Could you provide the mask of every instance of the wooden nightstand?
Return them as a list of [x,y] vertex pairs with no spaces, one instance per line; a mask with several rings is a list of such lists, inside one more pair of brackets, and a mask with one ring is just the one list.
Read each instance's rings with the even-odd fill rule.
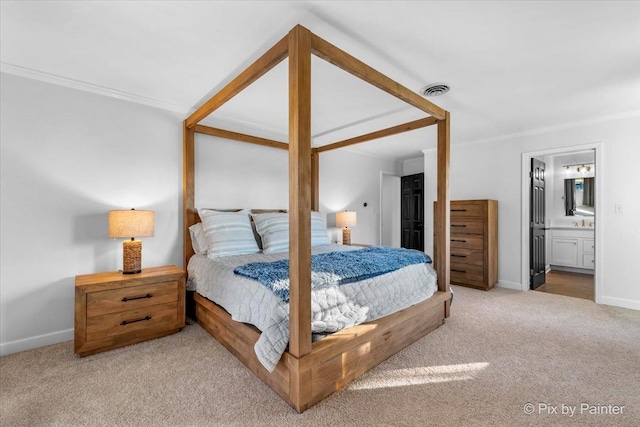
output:
[[120,272],[109,272],[76,276],[75,289],[75,319],[74,352],[82,356],[88,355],[175,333],[185,326],[185,271],[175,266],[162,267],[143,269],[141,273],[127,275]]

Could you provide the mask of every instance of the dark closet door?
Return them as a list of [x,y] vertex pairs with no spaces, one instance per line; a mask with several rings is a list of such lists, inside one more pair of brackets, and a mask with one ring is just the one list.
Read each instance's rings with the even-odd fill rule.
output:
[[423,197],[424,181],[424,173],[401,177],[401,195],[402,199],[401,210],[401,245],[403,248],[416,249],[424,252],[424,201]]
[[530,175],[531,179],[530,206],[530,288],[535,289],[545,283],[545,267],[546,267],[545,254],[545,163],[532,158]]

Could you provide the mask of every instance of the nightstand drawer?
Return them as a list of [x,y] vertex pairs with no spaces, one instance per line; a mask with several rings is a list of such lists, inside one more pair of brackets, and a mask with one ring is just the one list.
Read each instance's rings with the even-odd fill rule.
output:
[[87,317],[94,317],[101,316],[105,314],[114,313],[177,301],[178,291],[178,281],[167,281],[162,283],[95,292],[87,294]]
[[450,221],[450,229],[452,235],[461,233],[468,234],[478,234],[482,235],[484,232],[484,222],[482,218],[454,218],[452,217]]
[[484,246],[484,239],[482,235],[459,234],[459,235],[451,236],[450,241],[450,245],[452,253],[456,249],[482,250]]
[[87,319],[86,337],[87,341],[96,341],[107,337],[126,334],[137,331],[142,331],[153,328],[161,324],[166,324],[172,327],[177,327],[177,308],[175,302],[151,306],[115,313],[111,313]]

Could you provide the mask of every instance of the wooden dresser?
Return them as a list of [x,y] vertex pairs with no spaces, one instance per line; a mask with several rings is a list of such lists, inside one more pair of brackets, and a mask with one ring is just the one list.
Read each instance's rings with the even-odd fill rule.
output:
[[484,290],[488,290],[494,287],[498,280],[498,202],[494,200],[451,200],[450,233],[451,256],[450,260],[451,278],[451,284],[466,286]]
[[75,316],[74,349],[75,353],[84,356],[151,339],[178,332],[185,324],[185,271],[175,266],[143,269],[139,274],[124,274],[120,272],[109,272],[76,276],[75,295]]

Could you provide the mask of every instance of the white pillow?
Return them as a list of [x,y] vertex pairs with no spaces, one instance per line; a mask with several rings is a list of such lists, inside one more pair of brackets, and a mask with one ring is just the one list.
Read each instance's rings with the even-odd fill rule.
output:
[[255,253],[260,252],[250,224],[248,209],[236,212],[225,212],[210,210],[199,210],[198,212],[202,221],[203,229],[207,243],[207,257],[212,258],[233,255]]
[[331,244],[331,241],[328,234],[325,220],[324,215],[316,211],[312,211],[311,216],[311,245],[314,246],[320,245]]
[[264,213],[260,214],[251,214],[255,224],[258,233],[262,239],[262,251],[266,254],[282,252],[288,251],[289,245],[289,222],[288,213]]
[[[256,228],[262,239],[263,252],[267,254],[288,251],[289,247],[289,213],[265,213],[263,214],[252,214]],[[327,233],[325,221],[323,215],[319,212],[311,212],[311,246],[330,244],[330,239]]]
[[189,230],[193,249],[196,254],[202,254],[206,255],[208,246],[205,234],[203,228],[201,221],[189,227]]

